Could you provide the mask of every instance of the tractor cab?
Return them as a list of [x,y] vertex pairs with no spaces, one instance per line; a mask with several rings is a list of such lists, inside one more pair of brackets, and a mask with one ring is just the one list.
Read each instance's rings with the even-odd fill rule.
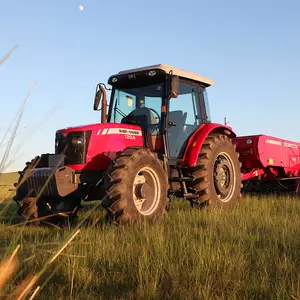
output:
[[206,88],[214,83],[210,80],[198,75],[180,70],[177,68],[166,65],[154,65],[147,67],[122,71],[110,77],[108,82],[112,87],[110,103],[107,111],[103,105],[103,102],[106,106],[106,97],[104,86],[98,85],[99,89],[96,93],[94,109],[97,109],[103,98],[102,105],[102,122],[139,125],[143,131],[144,145],[151,150],[164,152],[167,157],[172,158],[178,158],[182,157],[184,150],[184,146],[191,135],[201,124],[210,122],[209,108],[206,93]]

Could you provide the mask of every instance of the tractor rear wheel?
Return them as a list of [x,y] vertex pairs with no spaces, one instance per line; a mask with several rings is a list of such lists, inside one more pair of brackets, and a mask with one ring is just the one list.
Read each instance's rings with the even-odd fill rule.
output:
[[232,143],[230,138],[225,135],[212,133],[207,137],[202,147],[198,160],[197,165],[189,170],[190,174],[195,177],[195,181],[190,185],[200,196],[197,202],[202,207],[207,206],[224,208],[231,207],[237,203],[241,197],[241,190],[242,186],[241,179],[241,164],[239,160],[239,153],[236,152],[235,147]]
[[157,154],[145,148],[128,148],[116,157],[115,162],[108,171],[110,184],[107,192],[108,197],[102,201],[102,206],[107,210],[106,221],[112,221],[118,224],[122,222],[130,222],[145,218],[154,220],[164,215],[168,202],[168,181],[167,172],[164,170],[162,162],[158,158]]

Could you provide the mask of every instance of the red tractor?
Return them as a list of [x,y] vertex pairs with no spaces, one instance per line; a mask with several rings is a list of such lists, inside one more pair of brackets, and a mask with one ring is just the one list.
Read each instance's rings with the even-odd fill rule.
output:
[[20,175],[14,200],[18,203],[18,213],[28,220],[65,213],[70,217],[75,217],[82,201],[102,200],[102,207],[107,211],[106,219],[117,222],[126,221],[135,221],[141,218],[159,218],[165,213],[170,195],[187,199],[193,205],[216,207],[229,207],[239,200],[241,193],[241,163],[231,139],[237,137],[230,127],[211,122],[206,88],[214,83],[207,78],[166,65],[154,65],[147,67],[123,71],[109,78],[108,83],[112,88],[109,104],[107,105],[105,84],[97,84],[94,106],[94,110],[102,110],[101,123],[57,130],[55,138],[55,154],[43,154],[30,161]]

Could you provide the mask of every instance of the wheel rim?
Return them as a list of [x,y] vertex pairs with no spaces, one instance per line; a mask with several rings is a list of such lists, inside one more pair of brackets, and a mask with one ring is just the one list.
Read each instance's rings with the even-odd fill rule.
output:
[[134,179],[133,188],[132,190],[133,194],[134,205],[141,215],[151,215],[157,208],[159,204],[161,193],[161,189],[159,179],[156,173],[152,168],[148,167],[143,167],[145,168],[140,169]]
[[216,192],[219,198],[222,202],[226,202],[230,201],[235,189],[236,182],[235,181],[236,174],[233,162],[229,155],[227,153],[221,152],[216,159],[214,166],[214,184]]

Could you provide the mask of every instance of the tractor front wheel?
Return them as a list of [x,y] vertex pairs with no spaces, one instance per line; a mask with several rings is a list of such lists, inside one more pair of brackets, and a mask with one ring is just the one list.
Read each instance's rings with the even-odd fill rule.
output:
[[164,170],[162,162],[158,158],[156,153],[144,148],[129,148],[117,156],[115,162],[111,167],[108,173],[110,183],[108,191],[108,197],[102,201],[102,205],[107,211],[107,216],[108,221],[113,221],[119,223],[126,221],[136,221],[143,218],[154,219],[161,217],[165,213],[168,201],[168,181],[167,172]]

